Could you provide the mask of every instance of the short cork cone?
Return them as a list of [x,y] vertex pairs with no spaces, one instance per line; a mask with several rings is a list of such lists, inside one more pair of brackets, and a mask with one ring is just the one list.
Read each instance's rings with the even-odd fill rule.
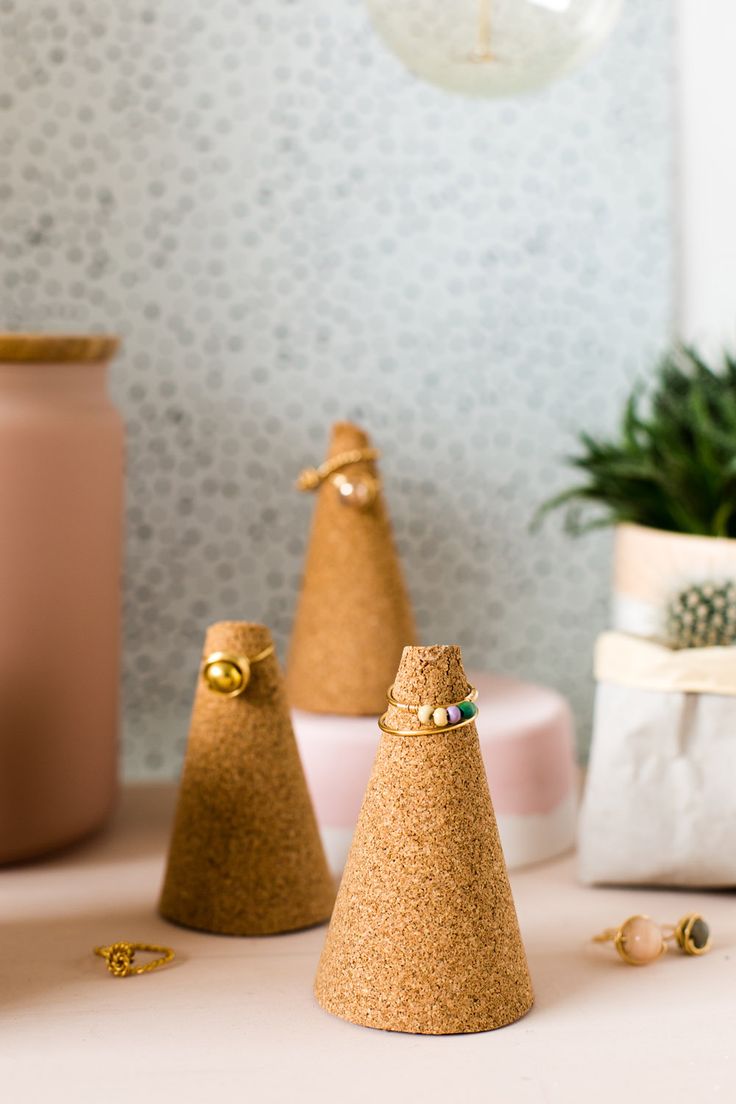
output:
[[[287,668],[287,684],[291,705],[307,711],[348,715],[376,715],[384,709],[386,689],[394,674],[404,645],[417,640],[414,620],[394,542],[389,517],[382,490],[373,504],[364,509],[344,504],[329,477],[319,488],[305,571],[294,625]],[[347,451],[372,447],[366,432],[347,421],[334,424],[327,459]],[[362,461],[344,468],[345,474],[356,480],[365,475],[376,477],[376,461]]]
[[[410,737],[383,733],[317,973],[314,993],[324,1010],[357,1024],[388,1030],[427,1034],[470,1033],[500,1028],[521,1018],[533,1004],[532,988],[474,722],[454,730]],[[456,703],[466,695],[468,686],[458,646],[406,647],[393,690],[397,700],[410,705]],[[386,720],[391,727],[404,730],[421,728],[415,714],[390,706]]]
[[[328,869],[291,724],[281,673],[274,653],[251,667],[251,678],[243,695],[229,699],[213,692],[199,675],[187,750],[160,906],[161,915],[177,924],[212,932],[244,936],[273,934],[307,927],[328,920],[334,900],[334,885]],[[270,632],[263,625],[220,621],[207,630],[203,659],[218,651],[251,658],[272,644]]]

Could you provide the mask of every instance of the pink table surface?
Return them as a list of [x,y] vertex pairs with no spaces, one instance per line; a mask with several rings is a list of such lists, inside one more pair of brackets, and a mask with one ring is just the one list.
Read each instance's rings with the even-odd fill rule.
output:
[[[518,1024],[494,1033],[440,1038],[389,1034],[355,1027],[324,1014],[312,1000],[311,985],[325,929],[273,938],[245,939],[211,936],[171,927],[154,912],[175,792],[170,787],[145,786],[128,789],[111,829],[86,845],[45,862],[0,871],[0,1100],[9,1104],[64,1102],[79,1104],[171,1104],[386,1102],[493,1101],[516,1104],[727,1101],[736,1099],[736,908],[733,894],[584,888],[576,884],[570,858],[514,873],[512,883],[537,995],[536,1008]],[[701,910],[711,923],[717,946],[701,960],[671,954],[651,967],[635,969],[621,964],[612,951],[590,945],[590,934],[640,911],[670,922],[689,910]],[[139,978],[112,979],[90,948],[121,938],[173,945],[179,957],[173,966]]]

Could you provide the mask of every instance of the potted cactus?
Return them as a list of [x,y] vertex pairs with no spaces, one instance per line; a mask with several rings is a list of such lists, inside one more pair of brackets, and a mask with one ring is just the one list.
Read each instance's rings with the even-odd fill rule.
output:
[[728,355],[720,369],[712,370],[692,348],[676,348],[664,359],[648,394],[637,388],[627,402],[619,433],[612,441],[581,434],[579,451],[570,461],[583,476],[582,482],[552,499],[541,511],[564,508],[567,528],[575,534],[600,525],[615,525],[613,630],[598,637],[595,658],[597,689],[591,754],[579,830],[579,873],[583,882],[701,886],[736,886],[736,804],[730,783],[736,775],[736,524],[736,361]]
[[734,582],[736,578],[736,358],[727,354],[720,369],[710,368],[694,348],[678,346],[663,359],[651,389],[636,388],[626,403],[619,431],[612,440],[581,433],[578,452],[568,461],[583,477],[581,482],[557,495],[542,507],[541,515],[558,508],[564,510],[566,531],[576,535],[601,526],[616,527],[613,581],[613,626],[623,631],[669,641],[672,646],[689,647],[697,640],[704,644],[736,644],[736,614],[734,610]]

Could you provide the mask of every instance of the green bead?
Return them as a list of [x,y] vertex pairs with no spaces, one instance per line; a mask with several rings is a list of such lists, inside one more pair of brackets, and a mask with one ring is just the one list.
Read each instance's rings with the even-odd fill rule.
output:
[[476,716],[478,712],[477,706],[472,702],[466,701],[459,704],[458,708],[460,709],[463,719],[470,719]]

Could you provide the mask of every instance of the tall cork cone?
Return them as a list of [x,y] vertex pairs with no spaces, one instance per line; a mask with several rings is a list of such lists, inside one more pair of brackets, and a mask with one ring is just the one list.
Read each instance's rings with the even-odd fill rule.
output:
[[[287,686],[292,705],[306,711],[355,715],[380,713],[384,709],[386,689],[395,672],[404,645],[416,641],[415,625],[392,534],[391,526],[382,490],[370,506],[363,508],[345,504],[329,478],[319,487],[303,582],[294,626],[287,669]],[[352,450],[370,448],[370,441],[365,431],[347,421],[334,425],[327,459]],[[375,460],[364,460],[342,469],[351,480],[377,476]]]
[[[383,733],[317,973],[314,993],[324,1010],[360,1025],[412,1033],[443,1034],[491,1030],[512,1023],[531,1009],[533,994],[474,722],[454,730],[407,737]],[[458,646],[406,647],[393,690],[397,701],[411,705],[456,703],[466,695],[468,687]],[[386,720],[391,727],[403,730],[422,728],[415,714],[390,706]]]
[[[187,750],[160,907],[161,915],[177,923],[202,930],[237,935],[264,935],[303,928],[327,920],[334,900],[334,888],[324,854],[291,725],[283,681],[274,653],[251,666],[250,681],[241,696],[227,698],[211,690],[200,673],[197,686]],[[253,658],[272,644],[270,632],[262,625],[238,622],[219,622],[207,630],[203,659],[216,651]]]

